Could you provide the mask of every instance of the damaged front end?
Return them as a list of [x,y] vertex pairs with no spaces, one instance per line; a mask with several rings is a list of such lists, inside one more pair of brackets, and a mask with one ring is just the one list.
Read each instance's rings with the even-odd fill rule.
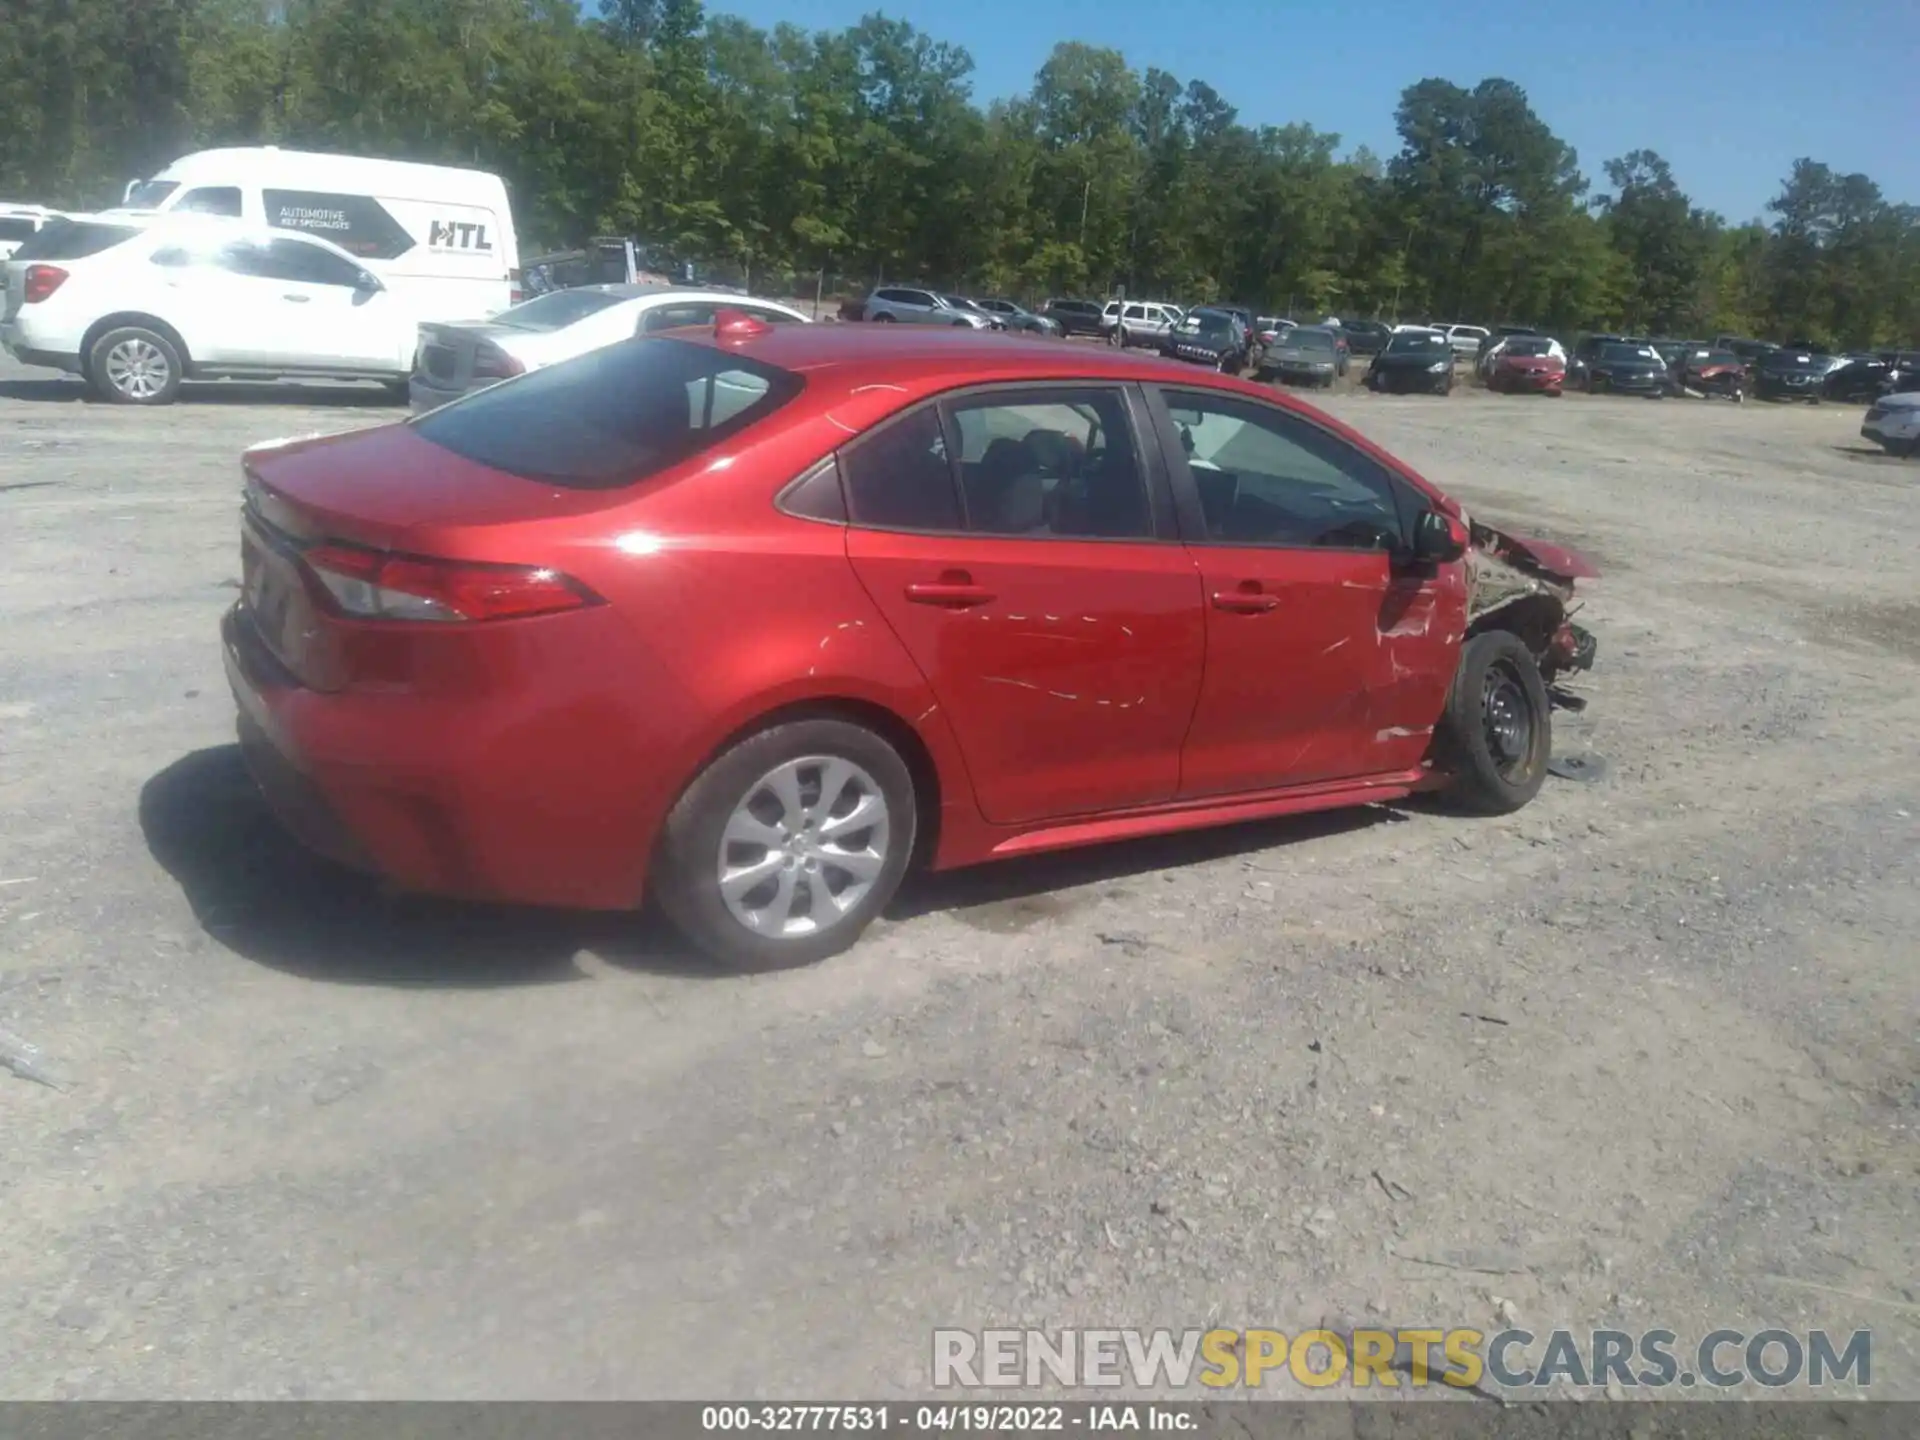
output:
[[1501,629],[1519,636],[1531,651],[1554,703],[1564,709],[1583,710],[1586,701],[1560,684],[1563,677],[1592,669],[1597,647],[1593,634],[1572,621],[1580,607],[1574,598],[1576,580],[1599,577],[1599,571],[1587,558],[1563,547],[1501,532],[1462,513],[1471,538],[1465,561],[1468,582],[1467,635]]

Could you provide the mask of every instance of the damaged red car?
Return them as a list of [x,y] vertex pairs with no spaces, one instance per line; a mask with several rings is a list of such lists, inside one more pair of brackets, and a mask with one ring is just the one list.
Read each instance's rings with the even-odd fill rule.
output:
[[1496,391],[1541,393],[1557,397],[1563,394],[1567,366],[1564,356],[1552,340],[1544,337],[1517,337],[1507,341],[1493,361],[1487,376],[1488,388]]
[[1405,465],[1318,410],[1262,386],[1125,353],[923,327],[779,326],[723,311],[711,327],[638,338],[514,379],[402,424],[257,448],[245,456],[242,595],[222,624],[244,755],[271,807],[310,848],[414,890],[493,901],[615,910],[655,901],[700,949],[744,969],[805,963],[847,947],[880,912],[912,866],[940,869],[1101,842],[1443,791],[1470,812],[1508,813],[1532,799],[1546,776],[1554,705],[1580,703],[1564,681],[1593,663],[1593,638],[1572,622],[1575,582],[1596,572],[1576,554],[1491,530]]

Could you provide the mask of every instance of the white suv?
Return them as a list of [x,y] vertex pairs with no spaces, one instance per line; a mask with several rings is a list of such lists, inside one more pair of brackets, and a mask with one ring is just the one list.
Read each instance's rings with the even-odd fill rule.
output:
[[403,393],[417,338],[417,321],[410,311],[349,253],[318,237],[205,217],[159,218],[78,216],[55,222],[24,243],[8,262],[0,344],[24,363],[60,369],[82,376],[100,397],[118,403],[152,405],[172,402],[183,379],[305,377],[382,380]]

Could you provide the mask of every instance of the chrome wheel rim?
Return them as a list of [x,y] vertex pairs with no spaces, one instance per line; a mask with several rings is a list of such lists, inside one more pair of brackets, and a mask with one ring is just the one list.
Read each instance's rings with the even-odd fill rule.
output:
[[720,894],[730,914],[751,933],[776,938],[815,936],[842,923],[869,895],[887,863],[891,835],[890,812],[880,785],[861,765],[837,756],[807,756],[777,766],[751,785],[730,815],[721,835],[717,871]]
[[1482,710],[1483,725],[1489,751],[1498,771],[1507,778],[1527,764],[1532,751],[1535,721],[1531,704],[1515,670],[1503,661],[1488,668],[1483,683]]
[[164,389],[171,375],[171,367],[164,353],[148,341],[138,337],[130,337],[115,344],[106,355],[105,368],[108,381],[115,391],[132,399],[144,400],[154,398]]

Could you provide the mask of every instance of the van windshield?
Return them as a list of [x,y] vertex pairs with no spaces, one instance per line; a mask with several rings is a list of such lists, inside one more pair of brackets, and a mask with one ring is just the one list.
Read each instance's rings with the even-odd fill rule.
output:
[[134,184],[123,203],[123,208],[146,210],[158,210],[172,193],[178,189],[178,182],[158,180],[145,180]]

